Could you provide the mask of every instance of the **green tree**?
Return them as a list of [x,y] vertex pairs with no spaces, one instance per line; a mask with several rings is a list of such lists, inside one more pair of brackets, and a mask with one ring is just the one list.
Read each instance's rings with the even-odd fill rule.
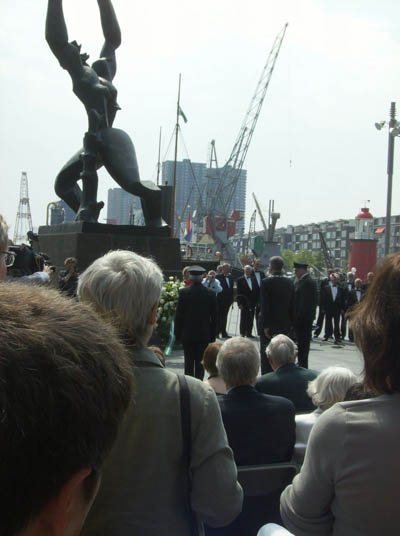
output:
[[294,262],[298,262],[300,263],[307,264],[310,266],[315,265],[315,258],[312,252],[308,250],[302,250],[295,254]]
[[295,254],[292,250],[284,249],[286,250],[282,250],[281,255],[284,261],[284,263],[286,271],[292,271],[293,269],[293,263],[295,259]]

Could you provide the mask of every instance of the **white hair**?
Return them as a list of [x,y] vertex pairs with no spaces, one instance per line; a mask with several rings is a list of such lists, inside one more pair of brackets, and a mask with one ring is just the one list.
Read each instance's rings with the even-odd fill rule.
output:
[[284,365],[295,362],[296,352],[296,347],[294,343],[287,335],[280,334],[273,337],[270,342],[266,350],[267,356],[272,360],[274,364],[277,368]]
[[80,275],[78,283],[78,295],[80,300],[91,303],[100,314],[115,323],[122,334],[133,338],[138,346],[143,346],[146,338],[149,334],[149,318],[153,307],[159,303],[163,282],[163,276],[161,270],[155,262],[130,251],[117,250],[110,252],[96,260]]
[[7,251],[8,245],[8,227],[2,215],[0,215],[0,249],[3,251]]
[[325,369],[319,374],[315,380],[309,382],[307,393],[311,398],[314,405],[320,408],[324,411],[328,409],[336,403],[344,400],[347,391],[353,384],[357,382],[357,378],[353,372],[344,367],[334,366]]
[[260,363],[260,359],[259,354],[254,344],[250,341],[242,337],[234,337],[224,342],[219,351],[217,356],[217,360],[216,364],[220,375],[228,387],[234,387],[242,385],[251,385],[255,383],[259,369]]

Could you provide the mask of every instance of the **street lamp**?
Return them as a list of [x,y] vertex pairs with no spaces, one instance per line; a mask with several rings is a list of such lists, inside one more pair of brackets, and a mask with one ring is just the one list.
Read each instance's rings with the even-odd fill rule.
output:
[[[384,253],[385,255],[389,254],[391,229],[391,214],[392,192],[393,172],[394,150],[394,138],[400,135],[400,124],[396,119],[396,103],[392,101],[390,109],[390,119],[388,123],[389,130],[388,141],[387,176],[388,174],[387,195],[386,220],[385,233],[385,242]],[[375,127],[380,131],[386,124],[385,120],[375,124]]]

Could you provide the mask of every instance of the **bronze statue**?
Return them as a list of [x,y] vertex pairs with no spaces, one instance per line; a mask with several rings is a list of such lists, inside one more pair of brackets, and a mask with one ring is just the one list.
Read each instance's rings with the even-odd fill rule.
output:
[[[161,217],[161,190],[151,181],[140,181],[138,166],[134,146],[129,136],[123,131],[112,127],[117,112],[120,108],[117,103],[117,91],[112,81],[116,73],[116,61],[115,50],[121,45],[121,32],[111,0],[97,0],[99,8],[103,33],[105,40],[99,59],[89,66],[87,62],[89,55],[81,53],[81,47],[76,41],[68,42],[68,35],[62,7],[62,0],[48,0],[48,6],[46,22],[46,39],[52,51],[62,66],[70,74],[73,84],[73,91],[85,107],[88,117],[88,131],[85,135],[83,147],[64,166],[56,178],[55,191],[77,214],[76,221],[97,222],[100,211],[104,207],[104,202],[97,202],[97,192],[98,182],[97,169],[104,165],[111,176],[126,191],[134,195],[140,196],[146,225],[159,227],[166,224]],[[77,183],[82,178],[82,191]]]

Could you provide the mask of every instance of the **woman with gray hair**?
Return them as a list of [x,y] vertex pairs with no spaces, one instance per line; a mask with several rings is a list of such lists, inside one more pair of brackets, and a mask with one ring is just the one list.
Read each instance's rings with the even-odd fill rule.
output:
[[[95,261],[79,278],[78,293],[80,300],[91,303],[98,312],[118,328],[129,349],[135,372],[135,400],[130,406],[115,445],[105,465],[100,490],[81,535],[114,536],[122,534],[156,536],[190,533],[191,519],[188,509],[188,469],[184,451],[181,421],[181,392],[177,375],[163,367],[158,358],[147,346],[156,321],[156,315],[163,282],[162,272],[155,262],[128,251],[112,251]],[[227,443],[215,394],[211,387],[193,378],[185,377],[189,392],[191,429],[197,432],[191,439],[190,467],[192,484],[190,497],[192,509],[199,523],[203,521],[213,526],[228,524],[241,511],[242,491],[237,482],[237,474],[231,451]],[[157,516],[154,509],[156,503]]]
[[314,380],[310,382],[307,391],[308,395],[317,409],[309,414],[296,415],[296,440],[294,458],[297,463],[302,464],[304,457],[309,436],[313,426],[321,414],[338,402],[344,401],[347,391],[353,384],[357,382],[357,378],[353,372],[344,367],[334,366],[324,369]]

